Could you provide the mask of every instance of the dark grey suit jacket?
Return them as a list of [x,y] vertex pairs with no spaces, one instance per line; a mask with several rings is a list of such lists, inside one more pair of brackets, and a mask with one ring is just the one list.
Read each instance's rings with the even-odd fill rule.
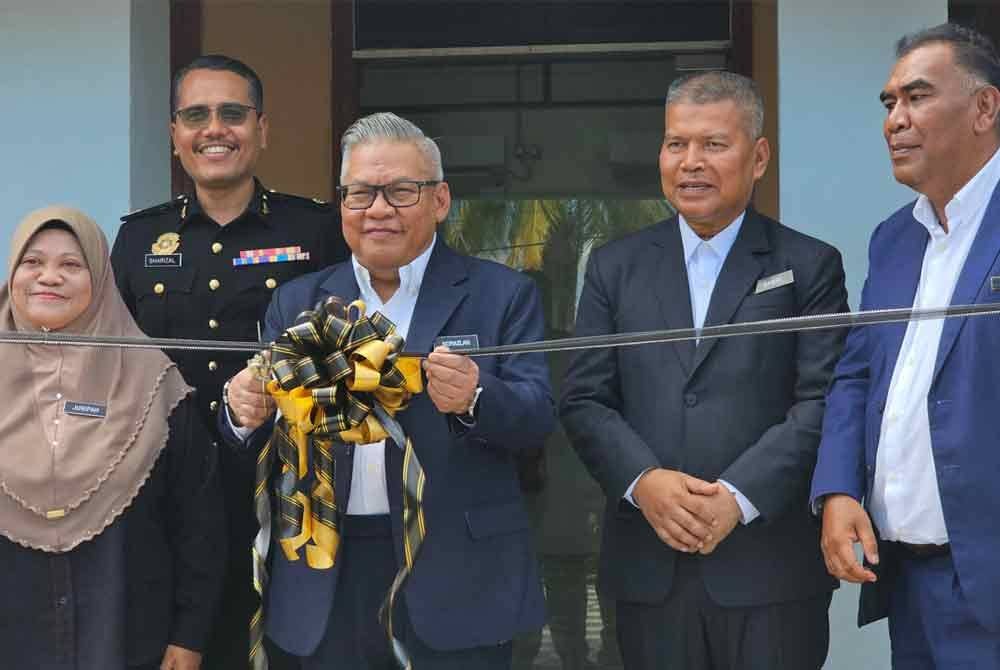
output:
[[[827,385],[845,338],[841,329],[662,345],[648,345],[580,352],[572,362],[563,387],[561,417],[574,446],[607,495],[599,584],[611,598],[643,602],[660,601],[671,592],[676,552],[659,540],[639,510],[621,498],[630,484],[648,467],[675,469],[709,481],[725,479],[747,497],[762,515],[747,526],[740,525],[701,563],[705,586],[715,601],[725,606],[751,606],[806,598],[833,590],[835,583],[826,572],[819,548],[819,530],[807,507],[808,488],[817,453]],[[842,262],[836,249],[749,210],[720,274],[707,311],[706,326],[848,310]],[[590,259],[577,315],[577,336],[692,327],[692,310],[678,222],[676,217],[595,250]],[[794,283],[756,293],[757,281],[791,269]]]

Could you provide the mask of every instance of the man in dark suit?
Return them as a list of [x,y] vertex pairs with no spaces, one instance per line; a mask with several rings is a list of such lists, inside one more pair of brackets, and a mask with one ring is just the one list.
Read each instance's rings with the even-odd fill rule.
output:
[[[826,384],[843,343],[840,331],[818,331],[589,351],[575,356],[564,385],[560,416],[578,452],[607,495],[599,587],[617,602],[619,641],[626,669],[820,669],[828,651],[828,607],[834,582],[826,575],[818,546],[818,530],[807,509],[808,482],[815,462]],[[749,209],[754,184],[766,171],[770,147],[762,135],[763,103],[752,80],[732,73],[712,71],[673,82],[667,95],[665,136],[659,160],[663,191],[680,215],[596,250],[589,260],[577,316],[577,335],[595,335],[719,324],[843,311],[847,309],[842,264],[838,251]]]
[[[859,625],[888,616],[894,668],[1000,668],[1000,524],[997,476],[1000,471],[1000,432],[997,425],[1000,325],[993,316],[893,324],[852,330],[831,387],[811,497],[822,516],[822,547],[831,575],[863,585]],[[883,126],[895,178],[921,194],[878,226],[870,241],[868,275],[860,302],[863,309],[939,307],[950,304],[993,303],[1000,299],[1000,58],[989,39],[967,28],[945,24],[904,37],[897,45],[897,61],[880,96],[887,112]],[[858,542],[864,547],[865,565],[859,564],[853,549]]]
[[[542,442],[554,426],[554,414],[545,361],[541,354],[474,359],[434,346],[440,336],[476,336],[481,347],[543,339],[543,321],[537,289],[529,278],[498,264],[456,254],[436,234],[436,225],[447,216],[451,200],[436,144],[413,124],[392,114],[375,114],[357,121],[344,135],[340,194],[344,236],[353,253],[352,260],[291,282],[277,291],[268,310],[265,339],[273,339],[302,312],[328,296],[364,300],[370,311],[382,311],[405,338],[407,351],[425,352],[426,392],[416,396],[399,416],[427,475],[424,505],[427,534],[392,621],[416,668],[468,670],[510,668],[512,637],[543,625],[543,597],[531,544],[528,516],[520,493],[513,451]],[[375,615],[399,566],[403,550],[402,453],[388,440],[335,452],[337,506],[341,513],[341,547],[333,570],[313,570],[300,561],[290,563],[275,546],[265,613],[268,633],[281,647],[303,657],[304,668],[394,669],[393,653]],[[259,448],[271,430],[273,406],[247,371],[234,377],[227,391],[231,415],[220,416],[228,433],[246,433],[250,449]]]

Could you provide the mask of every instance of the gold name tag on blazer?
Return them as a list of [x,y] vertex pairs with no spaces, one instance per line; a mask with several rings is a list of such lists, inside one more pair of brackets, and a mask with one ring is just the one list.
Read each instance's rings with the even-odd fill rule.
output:
[[763,278],[757,281],[754,293],[758,294],[794,283],[794,278],[792,269]]

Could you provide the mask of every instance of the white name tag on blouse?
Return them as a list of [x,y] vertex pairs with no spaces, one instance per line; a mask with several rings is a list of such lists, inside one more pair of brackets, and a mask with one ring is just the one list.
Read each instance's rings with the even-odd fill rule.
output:
[[64,413],[77,416],[96,418],[102,418],[106,417],[106,404],[88,402],[66,401],[64,405]]
[[794,283],[793,269],[791,269],[763,278],[757,281],[754,293],[758,294]]

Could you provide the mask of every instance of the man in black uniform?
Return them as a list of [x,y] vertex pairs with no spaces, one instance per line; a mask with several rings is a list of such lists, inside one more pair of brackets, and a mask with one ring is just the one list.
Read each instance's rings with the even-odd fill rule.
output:
[[[268,120],[263,111],[263,88],[257,75],[247,65],[224,56],[201,56],[176,74],[173,81],[171,134],[175,153],[195,185],[194,193],[124,216],[111,256],[117,283],[125,301],[141,328],[152,337],[234,340],[256,340],[274,288],[302,274],[323,268],[349,257],[335,208],[321,202],[265,189],[252,173],[268,139]],[[230,561],[223,601],[203,668],[211,670],[247,667],[249,621],[257,604],[251,581],[250,549],[256,525],[252,509],[253,459],[225,449],[219,451],[229,524]],[[198,408],[214,432],[223,383],[246,366],[248,354],[238,353],[167,350],[187,381],[198,390]],[[288,667],[275,652],[271,668]]]

